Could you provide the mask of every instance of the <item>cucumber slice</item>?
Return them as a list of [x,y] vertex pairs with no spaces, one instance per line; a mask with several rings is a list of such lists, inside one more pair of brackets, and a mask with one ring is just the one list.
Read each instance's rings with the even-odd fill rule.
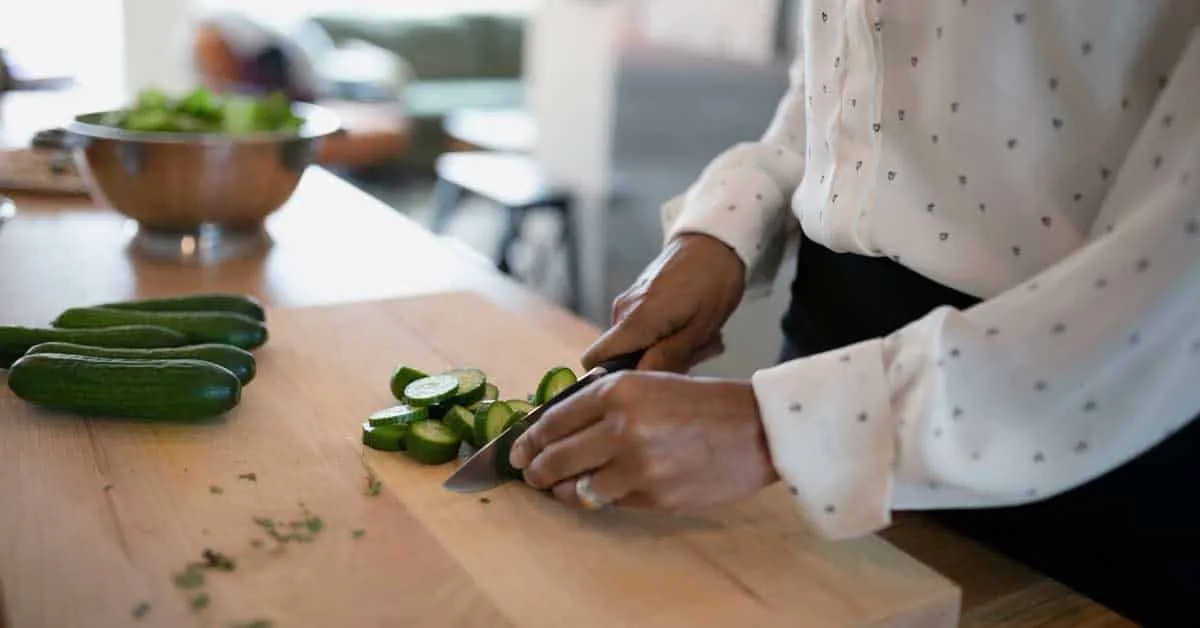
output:
[[449,400],[457,394],[458,386],[457,378],[447,375],[437,375],[416,380],[408,384],[404,390],[404,400],[411,405],[419,407],[429,407]]
[[444,422],[456,432],[462,440],[469,442],[473,440],[475,425],[475,415],[469,410],[460,406],[454,406],[449,409],[444,418]]
[[480,424],[477,418],[475,422],[475,436],[480,437],[479,447],[484,447],[484,445],[493,441],[518,420],[522,418],[526,413],[516,411],[504,401],[498,401],[490,406],[484,416],[484,423]]
[[441,465],[454,460],[457,456],[461,440],[451,427],[439,421],[420,421],[409,426],[406,442],[408,455],[419,462],[429,465]]
[[402,424],[406,425],[419,420],[426,420],[428,417],[428,411],[424,408],[418,408],[405,404],[401,404],[387,409],[376,412],[369,417],[368,422],[371,426],[376,427],[381,425]]
[[505,402],[513,412],[522,416],[525,416],[535,408],[533,404],[526,401],[518,400],[509,400]]
[[480,416],[476,415],[475,433],[476,445],[482,447],[496,438],[513,422],[516,414],[507,402],[493,402],[482,414],[482,421]]
[[362,428],[362,441],[364,445],[373,449],[384,451],[402,451],[405,447],[405,439],[409,431],[409,426],[405,424],[392,424],[373,426],[369,423],[363,423]]
[[409,384],[415,381],[428,377],[427,374],[419,370],[405,366],[401,366],[396,369],[392,376],[390,386],[394,397],[400,401],[404,401],[404,391]]
[[485,382],[483,400],[486,401],[494,401],[499,399],[499,388],[490,382]]
[[506,437],[504,441],[497,445],[498,450],[497,465],[502,476],[516,480],[523,480],[523,472],[511,466],[509,462],[509,455],[512,447],[516,440],[531,426],[526,423],[517,423],[512,429],[511,437]]
[[458,382],[458,388],[456,396],[452,400],[455,405],[468,406],[478,402],[484,397],[486,384],[486,375],[478,369],[456,369],[443,374],[455,377]]
[[535,405],[541,405],[549,401],[577,381],[576,374],[568,367],[557,367],[548,371],[543,377],[538,386],[534,401]]

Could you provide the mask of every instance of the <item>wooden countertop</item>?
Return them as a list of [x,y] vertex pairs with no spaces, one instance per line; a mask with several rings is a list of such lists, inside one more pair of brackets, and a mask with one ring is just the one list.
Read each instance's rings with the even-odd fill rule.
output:
[[[558,346],[576,349],[591,342],[597,330],[496,274],[487,262],[451,243],[438,238],[321,169],[309,171],[292,203],[269,221],[269,227],[277,243],[263,259],[239,261],[216,268],[189,268],[132,258],[123,247],[130,234],[124,221],[111,212],[95,209],[87,199],[13,195],[18,204],[18,218],[0,228],[0,321],[41,324],[66,307],[86,302],[207,290],[232,290],[253,294],[274,306],[325,305],[464,290],[479,294],[554,339]],[[955,581],[963,588],[962,626],[1073,626],[1112,627],[1133,625],[1111,612],[1032,571],[937,526],[922,516],[906,515],[883,537]],[[475,608],[474,623],[498,623],[494,608]],[[0,595],[0,619],[5,603]]]

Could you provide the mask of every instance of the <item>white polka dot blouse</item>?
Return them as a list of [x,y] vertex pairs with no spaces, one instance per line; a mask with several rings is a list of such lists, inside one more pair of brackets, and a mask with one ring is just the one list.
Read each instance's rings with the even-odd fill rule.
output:
[[986,300],[970,310],[937,309],[893,335],[759,371],[752,379],[775,464],[813,528],[831,539],[858,536],[886,526],[893,510],[994,507],[1035,501],[1071,489],[1127,462],[1171,435],[1200,412],[1200,3],[1169,0],[811,0],[802,9],[802,51],[792,69],[792,85],[763,139],[734,147],[715,160],[687,192],[662,207],[666,237],[700,232],[721,239],[740,255],[754,281],[772,276],[778,244],[798,227],[811,239],[837,251],[889,258],[933,280]]

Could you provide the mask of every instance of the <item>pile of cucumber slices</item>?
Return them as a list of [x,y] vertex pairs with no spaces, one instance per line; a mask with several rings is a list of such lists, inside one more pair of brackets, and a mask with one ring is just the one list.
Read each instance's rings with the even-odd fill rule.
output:
[[430,375],[409,366],[400,366],[391,378],[391,391],[400,404],[372,414],[362,426],[362,441],[365,446],[382,451],[404,451],[415,460],[428,465],[439,465],[454,461],[464,443],[474,448],[483,447],[519,421],[537,406],[551,399],[576,382],[576,375],[569,367],[555,367],[543,376],[534,394],[523,400],[500,400],[500,391],[481,370],[470,368],[457,369],[436,375]]
[[19,398],[36,405],[88,415],[159,421],[184,421],[208,418],[229,411],[240,402],[242,388],[254,378],[257,364],[249,351],[263,345],[268,337],[263,307],[254,298],[237,294],[197,294],[184,296],[109,303],[100,306],[68,309],[54,320],[51,327],[0,326],[0,369],[8,369],[8,386]]

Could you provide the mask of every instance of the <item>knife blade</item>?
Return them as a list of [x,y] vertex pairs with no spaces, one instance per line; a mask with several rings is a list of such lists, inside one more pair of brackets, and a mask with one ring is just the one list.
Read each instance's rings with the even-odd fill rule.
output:
[[539,421],[546,411],[572,395],[609,375],[622,371],[636,369],[645,351],[638,351],[606,361],[598,365],[573,384],[548,401],[533,409],[527,416],[508,428],[498,437],[477,451],[452,474],[443,484],[444,488],[455,492],[470,493],[489,490],[510,481],[502,472],[501,455],[506,455],[518,436],[526,429]]

